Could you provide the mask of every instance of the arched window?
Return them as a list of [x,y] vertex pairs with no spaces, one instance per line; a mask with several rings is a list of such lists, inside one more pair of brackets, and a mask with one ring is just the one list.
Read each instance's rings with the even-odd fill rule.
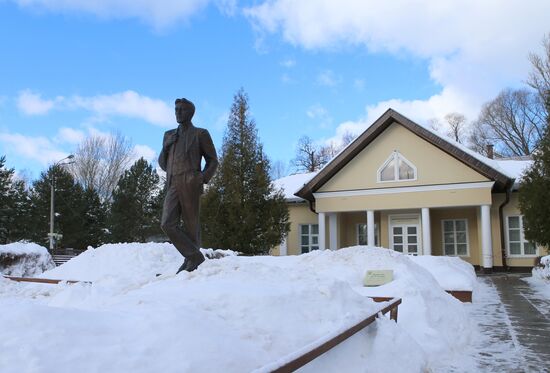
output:
[[417,177],[417,172],[416,167],[397,151],[393,151],[390,156],[379,169],[377,178],[379,182],[396,181],[415,180]]

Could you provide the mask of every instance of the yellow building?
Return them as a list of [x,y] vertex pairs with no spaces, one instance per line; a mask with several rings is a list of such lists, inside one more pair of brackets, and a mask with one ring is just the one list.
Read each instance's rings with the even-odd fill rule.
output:
[[412,255],[449,255],[458,256],[488,272],[494,269],[532,267],[535,257],[546,251],[525,240],[523,233],[523,220],[518,207],[518,181],[523,170],[531,164],[529,160],[497,160],[486,158],[451,140],[444,138],[390,109],[317,173],[292,175],[275,181],[286,194],[290,215],[291,228],[284,243],[273,251],[275,255],[296,255],[318,249],[335,249],[357,245],[379,246]]

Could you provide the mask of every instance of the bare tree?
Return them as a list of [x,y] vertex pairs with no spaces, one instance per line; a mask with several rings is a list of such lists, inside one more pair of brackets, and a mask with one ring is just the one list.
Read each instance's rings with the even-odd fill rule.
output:
[[529,58],[532,66],[532,70],[529,74],[527,81],[528,85],[537,91],[543,101],[546,94],[547,95],[550,90],[550,33],[543,37],[542,43],[543,49],[542,55],[538,55],[534,53],[530,53]]
[[538,94],[525,89],[516,90],[505,89],[493,100],[484,105],[476,124],[476,134],[485,133],[486,140],[494,144],[498,152],[506,156],[519,156],[531,154],[542,134],[546,118],[544,106]]
[[296,157],[291,161],[296,170],[300,172],[313,172],[319,170],[324,164],[326,155],[321,154],[321,148],[314,144],[311,138],[307,136],[302,136],[299,140],[298,145],[296,151]]
[[270,171],[270,175],[273,180],[279,179],[283,177],[287,176],[288,172],[287,165],[281,160],[276,160],[272,162],[271,163]]
[[345,147],[349,144],[356,139],[357,136],[356,136],[352,133],[350,131],[346,131],[343,135],[342,137],[342,141],[341,148]]
[[459,143],[464,143],[466,139],[466,133],[468,129],[467,121],[465,116],[456,112],[446,114],[444,118],[447,123],[449,127],[448,136]]
[[71,171],[76,180],[85,188],[92,188],[96,190],[103,200],[108,200],[119,179],[130,164],[133,158],[133,149],[131,141],[128,138],[117,132],[113,133],[108,136],[96,135],[91,135],[85,138],[78,146],[75,152],[75,162],[71,167]]

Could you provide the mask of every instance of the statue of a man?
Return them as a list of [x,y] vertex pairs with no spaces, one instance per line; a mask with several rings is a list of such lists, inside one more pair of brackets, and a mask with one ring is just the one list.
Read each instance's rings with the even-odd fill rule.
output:
[[[185,270],[190,272],[194,270],[205,260],[200,250],[200,226],[199,222],[200,198],[203,191],[203,185],[208,183],[214,174],[218,165],[217,154],[209,133],[206,129],[195,127],[191,121],[195,111],[195,106],[188,99],[182,98],[175,101],[175,113],[176,119],[179,124],[178,128],[166,131],[164,135],[162,149],[160,153],[158,162],[160,167],[166,172],[166,196],[164,201],[161,222],[162,229],[185,259],[177,273]],[[205,158],[205,167],[201,170],[201,159]],[[180,216],[183,221],[183,230],[180,225]]]

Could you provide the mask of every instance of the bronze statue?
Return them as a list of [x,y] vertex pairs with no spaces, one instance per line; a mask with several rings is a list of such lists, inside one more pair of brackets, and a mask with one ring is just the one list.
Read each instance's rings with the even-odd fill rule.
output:
[[[164,201],[161,222],[162,229],[185,259],[177,273],[185,270],[190,272],[194,270],[205,260],[200,250],[200,226],[199,222],[200,198],[203,191],[203,185],[208,183],[214,174],[218,165],[217,154],[209,133],[206,129],[195,127],[191,121],[195,111],[195,107],[192,102],[183,98],[175,100],[175,111],[176,119],[179,124],[178,128],[166,131],[164,135],[162,149],[160,153],[158,163],[162,170],[166,171],[166,196]],[[204,168],[201,172],[201,162],[202,158],[206,159]],[[183,230],[180,224],[180,216],[183,221]]]

